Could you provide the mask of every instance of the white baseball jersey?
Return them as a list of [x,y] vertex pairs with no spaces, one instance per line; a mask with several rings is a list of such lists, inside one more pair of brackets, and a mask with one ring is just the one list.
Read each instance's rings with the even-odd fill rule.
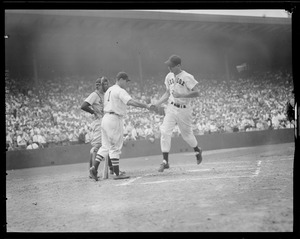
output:
[[190,98],[174,98],[172,94],[174,92],[180,93],[181,94],[185,94],[189,93],[192,89],[192,88],[199,82],[195,80],[194,76],[190,74],[183,70],[175,77],[175,76],[173,72],[168,73],[165,79],[165,84],[166,86],[170,91],[169,103],[172,102],[183,105],[187,105],[189,106],[192,99]]
[[101,119],[102,118],[104,113],[103,110],[103,94],[97,91],[93,91],[85,100],[85,102],[89,103],[92,107],[93,109],[96,113],[99,119]]
[[[172,133],[177,123],[181,134],[184,140],[193,148],[197,146],[197,140],[193,134],[192,127],[192,111],[191,104],[192,98],[174,98],[172,94],[174,92],[181,94],[185,94],[189,93],[198,82],[194,79],[193,75],[190,74],[185,71],[181,71],[176,77],[172,72],[168,73],[165,79],[165,85],[170,91],[169,103],[167,108],[165,112],[166,112],[162,125],[160,126],[161,134],[161,148],[162,152],[169,152],[171,147],[171,139]],[[177,108],[171,105],[171,102],[182,105],[186,105],[188,108]]]
[[115,84],[116,85],[111,86],[106,92],[104,96],[104,111],[105,113],[109,112],[113,112],[119,115],[124,116],[126,115],[127,109],[127,102],[133,98],[128,94],[126,90],[122,89],[120,86]]

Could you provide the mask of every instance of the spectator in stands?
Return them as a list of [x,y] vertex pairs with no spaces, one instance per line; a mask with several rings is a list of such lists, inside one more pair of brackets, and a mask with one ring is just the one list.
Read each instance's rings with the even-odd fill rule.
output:
[[145,133],[144,131],[146,139],[154,138],[154,134],[152,129],[149,124],[146,126]]
[[75,145],[78,141],[78,137],[75,132],[76,131],[70,131],[68,134],[68,139],[71,145]]
[[86,142],[85,138],[86,134],[85,130],[83,129],[85,128],[82,128],[79,133],[78,142],[80,144],[85,144]]
[[131,128],[131,132],[129,132],[130,138],[129,139],[133,140],[137,140],[138,136],[137,130],[136,130],[135,126],[132,126]]
[[[244,131],[246,120],[250,117],[249,123],[246,130],[264,130],[269,122],[269,128],[279,129],[291,127],[290,123],[280,115],[285,113],[285,102],[292,97],[292,74],[285,74],[279,72],[255,72],[239,79],[232,79],[224,81],[222,77],[210,76],[198,76],[202,81],[202,96],[193,101],[195,118],[194,124],[200,134],[205,134],[209,132],[231,132]],[[54,141],[59,145],[62,141],[54,135],[65,130],[68,138],[73,129],[82,129],[82,122],[88,123],[90,119],[80,113],[78,107],[95,83],[92,76],[89,83],[81,77],[66,77],[42,81],[40,89],[35,88],[27,80],[18,86],[16,79],[11,79],[5,84],[6,126],[6,131],[11,133],[11,148],[17,148],[17,132],[20,131],[35,134],[40,130],[39,134],[45,137],[45,141],[52,147]],[[138,124],[142,126],[139,130],[142,136],[149,129],[144,125],[150,125],[156,138],[158,134],[157,129],[162,122],[162,117],[151,112],[129,107],[124,127],[129,133],[130,125]],[[132,96],[140,100],[151,98],[152,103],[158,100],[159,92],[165,88],[159,80],[159,75],[157,79],[151,78],[144,81],[142,86],[137,80],[131,90]],[[134,130],[132,128],[130,138],[136,138]],[[85,142],[85,136],[81,135],[81,142]],[[23,139],[27,142],[28,138],[25,134]],[[27,89],[22,93],[21,86]],[[32,140],[37,141],[38,134]],[[40,99],[37,94],[40,90]],[[28,127],[28,132],[24,125]]]
[[6,143],[10,146],[14,145],[13,144],[12,134],[9,130],[7,133],[6,131]]
[[61,145],[61,143],[60,138],[58,133],[55,133],[53,138],[55,145]]
[[27,141],[27,145],[26,149],[38,149],[39,147],[40,146],[36,143],[34,143],[32,139],[29,139],[28,143]]
[[25,140],[26,136],[25,138],[25,133],[21,131],[18,131],[17,134],[17,144],[20,150],[21,149],[26,149],[27,143],[26,138]]
[[143,126],[139,124],[138,126],[137,124],[136,130],[138,137],[139,140],[141,140],[145,139],[145,134],[143,128]]

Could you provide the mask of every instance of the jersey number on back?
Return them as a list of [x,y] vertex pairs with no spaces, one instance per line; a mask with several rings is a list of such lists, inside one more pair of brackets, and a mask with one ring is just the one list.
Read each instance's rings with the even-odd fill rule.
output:
[[110,97],[111,91],[109,91],[108,100],[107,99],[108,103],[110,101]]

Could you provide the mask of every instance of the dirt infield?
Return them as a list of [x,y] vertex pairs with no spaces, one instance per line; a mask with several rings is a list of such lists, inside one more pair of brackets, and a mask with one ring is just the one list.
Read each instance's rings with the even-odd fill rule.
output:
[[293,176],[294,142],[289,144],[271,145],[257,147],[207,151],[203,153],[203,162],[197,166],[195,156],[189,152],[170,155],[170,168],[159,174],[157,170],[161,160],[161,156],[156,156],[126,159],[121,159],[120,164],[121,170],[125,170],[132,178],[124,180],[116,180],[110,179],[96,182],[88,178],[88,164],[80,164],[45,167],[7,171],[6,189],[7,199],[7,232],[293,232]]

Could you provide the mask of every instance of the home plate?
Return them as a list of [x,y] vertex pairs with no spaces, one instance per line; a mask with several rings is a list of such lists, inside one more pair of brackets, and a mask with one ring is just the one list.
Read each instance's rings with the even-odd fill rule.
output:
[[195,170],[187,170],[187,172],[198,172],[205,171],[209,171],[212,169],[197,169]]

